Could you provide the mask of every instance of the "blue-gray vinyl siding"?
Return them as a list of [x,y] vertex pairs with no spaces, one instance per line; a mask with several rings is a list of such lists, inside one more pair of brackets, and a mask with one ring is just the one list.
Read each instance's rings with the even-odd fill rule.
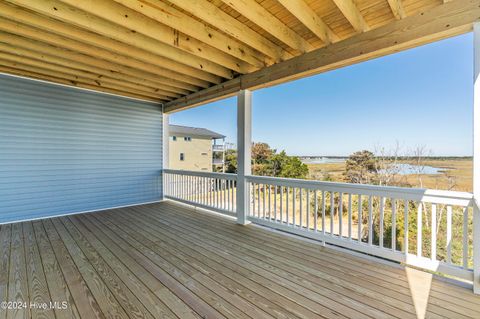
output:
[[0,223],[115,207],[161,200],[162,138],[162,114],[160,106],[151,103],[15,77],[0,74]]

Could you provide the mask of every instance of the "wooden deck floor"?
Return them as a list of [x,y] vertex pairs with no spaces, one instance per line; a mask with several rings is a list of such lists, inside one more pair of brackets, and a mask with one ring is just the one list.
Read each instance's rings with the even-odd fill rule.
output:
[[0,318],[234,318],[403,318],[480,318],[480,298],[467,289],[437,279],[418,271],[385,265],[254,226],[240,226],[228,219],[194,210],[171,202],[160,203],[101,212],[0,226],[0,301],[12,301],[5,305],[11,309],[0,309]]

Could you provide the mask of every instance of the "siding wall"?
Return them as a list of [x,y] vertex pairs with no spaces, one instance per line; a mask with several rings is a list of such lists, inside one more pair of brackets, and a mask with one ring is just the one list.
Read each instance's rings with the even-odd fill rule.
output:
[[0,74],[0,223],[42,217],[157,201],[161,199],[162,140],[162,114],[159,106],[149,103],[19,78]]

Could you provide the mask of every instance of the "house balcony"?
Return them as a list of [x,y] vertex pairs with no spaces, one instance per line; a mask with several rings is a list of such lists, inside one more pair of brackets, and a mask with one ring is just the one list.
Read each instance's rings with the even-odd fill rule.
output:
[[225,145],[221,144],[223,145],[218,144],[214,144],[213,146],[212,144],[212,150],[218,152],[223,152],[225,149]]
[[[2,264],[2,297],[26,302],[29,307],[12,310],[0,309],[0,316],[14,312],[18,318],[45,316],[41,318],[102,318],[106,317],[127,318],[399,318],[431,317],[436,318],[476,318],[480,312],[480,297],[474,295],[470,289],[434,275],[408,267],[358,256],[333,246],[325,246],[301,237],[289,236],[255,224],[245,227],[236,224],[233,218],[197,209],[170,201],[99,212],[2,225],[0,229]],[[29,306],[40,304],[56,302],[54,309],[42,309]],[[218,196],[217,208],[226,202],[225,197]]]

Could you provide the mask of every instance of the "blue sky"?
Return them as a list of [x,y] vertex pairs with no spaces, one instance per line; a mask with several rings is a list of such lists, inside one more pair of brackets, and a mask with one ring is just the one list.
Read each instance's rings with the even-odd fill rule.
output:
[[[373,151],[377,144],[389,149],[398,141],[404,151],[424,144],[435,156],[452,155],[471,156],[472,150],[473,54],[472,33],[457,37],[314,76],[253,92],[253,141],[267,142],[272,147],[292,155],[347,155],[357,150],[368,149]],[[236,143],[236,98],[231,98],[173,114],[169,121],[174,124],[204,127],[226,135],[229,142]]]

